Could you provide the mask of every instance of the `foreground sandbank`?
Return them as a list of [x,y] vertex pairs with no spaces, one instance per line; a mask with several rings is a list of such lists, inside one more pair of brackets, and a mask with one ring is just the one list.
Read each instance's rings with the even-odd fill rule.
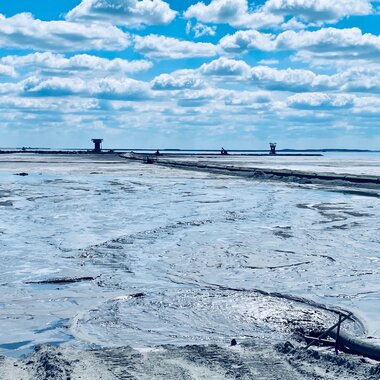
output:
[[126,347],[89,350],[80,350],[41,346],[31,355],[22,359],[0,358],[0,379],[5,380],[43,380],[47,379],[64,380],[86,380],[101,379],[105,380],[126,379],[197,379],[217,380],[229,379],[294,380],[336,379],[345,380],[378,380],[380,373],[380,364],[369,360],[344,354],[337,355],[325,349],[315,350],[306,350],[302,347],[287,342],[276,346],[261,344],[246,344],[233,347],[212,345],[206,346],[163,346],[148,350],[141,351]]

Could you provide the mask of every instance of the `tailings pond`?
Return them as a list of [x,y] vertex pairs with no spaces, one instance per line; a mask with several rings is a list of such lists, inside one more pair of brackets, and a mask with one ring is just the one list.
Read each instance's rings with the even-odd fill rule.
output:
[[[129,346],[140,348],[166,344],[226,344],[233,338],[239,340],[282,341],[292,335],[323,328],[336,321],[336,315],[322,307],[352,311],[358,320],[345,326],[352,334],[380,339],[380,272],[379,228],[380,206],[378,198],[346,193],[307,185],[255,180],[173,169],[124,160],[116,155],[69,155],[59,156],[22,154],[0,156],[0,291],[0,321],[2,332],[0,338],[0,355],[18,356],[30,352],[36,344],[46,343],[86,348]],[[28,176],[16,176],[25,171]]]

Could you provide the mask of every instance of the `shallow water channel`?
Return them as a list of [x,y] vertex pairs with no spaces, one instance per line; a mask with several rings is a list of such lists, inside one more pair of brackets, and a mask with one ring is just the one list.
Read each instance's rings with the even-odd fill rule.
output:
[[[84,347],[106,347],[127,345],[144,347],[162,344],[213,343],[228,342],[231,338],[276,341],[295,333],[323,327],[336,320],[336,315],[315,306],[312,302],[333,308],[353,311],[363,324],[349,327],[355,334],[380,338],[379,299],[380,232],[379,227],[380,206],[377,198],[335,192],[303,185],[259,181],[172,169],[126,161],[116,156],[61,156],[5,155],[0,161],[0,246],[1,250],[0,305],[0,354],[16,356],[30,351],[35,345],[43,343]],[[28,176],[14,176],[19,172],[28,172]]]

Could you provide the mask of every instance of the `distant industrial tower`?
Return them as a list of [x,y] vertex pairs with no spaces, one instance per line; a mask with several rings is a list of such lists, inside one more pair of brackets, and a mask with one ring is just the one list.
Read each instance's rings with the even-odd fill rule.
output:
[[97,153],[101,153],[101,148],[102,150],[101,146],[103,139],[92,139],[92,141],[94,144],[94,148],[93,152]]
[[274,143],[270,143],[270,153],[271,155],[275,155],[276,153],[276,145],[278,144]]

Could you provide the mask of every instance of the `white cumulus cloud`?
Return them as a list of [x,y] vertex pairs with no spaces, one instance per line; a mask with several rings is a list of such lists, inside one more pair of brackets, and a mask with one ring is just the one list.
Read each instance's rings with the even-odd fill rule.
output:
[[85,21],[108,22],[116,25],[120,25],[132,27],[138,27],[142,25],[162,25],[169,24],[175,17],[177,12],[171,9],[168,3],[161,0],[83,0],[78,6],[73,9],[66,15],[66,19],[70,21]]
[[3,47],[38,50],[62,51],[89,50],[120,50],[124,49],[130,45],[130,36],[119,29],[111,25],[80,24],[64,21],[44,21],[36,19],[29,13],[20,13],[8,18],[0,14],[0,45]]
[[175,59],[201,57],[211,57],[217,55],[218,47],[210,43],[193,42],[160,35],[152,35],[140,36],[136,35],[134,38],[134,47],[136,51],[149,58],[164,59]]
[[0,62],[0,76],[5,76],[14,77],[17,75],[16,71],[12,65],[5,64],[1,64]]
[[186,27],[186,33],[189,34],[193,31],[195,38],[199,38],[203,36],[214,36],[216,33],[216,26],[209,26],[198,22],[194,25],[192,25],[191,21],[188,21]]
[[270,13],[287,16],[288,15],[295,16],[305,21],[313,23],[324,22],[335,22],[347,16],[367,15],[373,12],[370,0],[268,0],[264,5],[263,10]]
[[268,108],[268,104],[272,102],[272,98],[269,92],[257,91],[253,92],[249,91],[231,91],[231,93],[226,97],[225,104],[231,106],[255,106],[255,108],[259,108],[263,107]]
[[334,76],[336,82],[340,83],[341,87],[343,91],[352,92],[361,92],[376,93],[380,93],[380,66],[376,65],[372,67],[361,66],[353,67],[346,70],[335,75]]
[[177,103],[179,107],[202,107],[216,100],[224,100],[226,91],[219,89],[208,88],[206,89],[191,91],[184,91],[181,97],[180,95]]
[[194,18],[202,22],[208,23],[225,24],[229,24],[235,27],[250,28],[261,28],[276,25],[282,22],[282,17],[265,12],[249,12],[248,4],[248,0],[213,0],[207,5],[201,1],[189,7],[184,14],[186,18]]
[[203,83],[201,79],[197,76],[195,72],[190,70],[183,70],[176,73],[170,74],[162,74],[153,79],[151,83],[152,89],[157,90],[173,90],[194,89],[198,89],[202,87]]
[[331,77],[327,75],[318,75],[309,70],[301,69],[290,69],[280,70],[266,66],[256,66],[251,69],[251,75],[250,79],[252,83],[260,87],[276,91],[299,91],[303,92],[320,90],[336,89],[337,85]]
[[207,64],[203,64],[200,68],[200,72],[205,75],[226,76],[244,76],[249,74],[250,66],[245,62],[241,60],[237,60],[229,59],[225,57],[222,57]]
[[58,77],[44,78],[34,76],[28,78],[22,82],[22,95],[26,96],[49,97],[73,96],[77,95],[102,99],[138,101],[147,99],[151,97],[150,89],[147,83],[127,78],[116,79],[114,78],[107,78],[88,80],[73,77],[67,78]]
[[352,95],[340,94],[316,93],[301,93],[290,96],[287,100],[287,105],[292,108],[302,109],[309,110],[307,109],[316,110],[345,109],[354,107],[355,99]]
[[259,50],[268,51],[275,50],[275,41],[276,35],[267,33],[262,33],[256,30],[240,30],[233,34],[224,36],[220,41],[219,44],[224,51],[228,53],[235,53],[240,54],[250,50]]
[[227,35],[220,40],[219,45],[225,52],[239,54],[252,50],[273,51],[293,51],[297,52],[296,58],[312,61],[313,57],[334,60],[361,59],[375,59],[380,57],[380,36],[374,35],[370,33],[364,33],[358,28],[353,28],[339,29],[331,28],[324,28],[314,31],[286,31],[276,35],[267,33],[263,33],[253,30],[239,31],[231,35]]
[[[38,52],[21,56],[17,55],[7,56],[0,59],[0,63],[7,65],[6,67],[15,67],[19,70],[22,68],[28,70],[44,70],[58,74],[60,73],[64,74],[70,72],[77,72],[88,73],[94,76],[94,72],[111,74],[114,73],[132,73],[146,70],[152,67],[152,63],[144,60],[138,60],[130,61],[118,58],[114,59],[108,59],[86,54],[75,55],[68,58],[61,54],[57,54],[49,52],[38,53]],[[0,64],[0,74],[2,66]]]
[[[310,24],[319,24],[336,22],[345,17],[371,14],[374,11],[370,0],[268,0],[262,6],[258,5],[254,8],[250,9],[248,0],[212,0],[208,5],[202,1],[192,5],[186,10],[184,14],[186,18],[194,18],[202,22],[220,24],[228,24],[236,28],[253,28],[257,29],[271,27],[278,27],[282,24],[282,28],[302,28],[305,26],[299,21],[301,20]],[[285,24],[284,21],[287,17],[292,17]]]

